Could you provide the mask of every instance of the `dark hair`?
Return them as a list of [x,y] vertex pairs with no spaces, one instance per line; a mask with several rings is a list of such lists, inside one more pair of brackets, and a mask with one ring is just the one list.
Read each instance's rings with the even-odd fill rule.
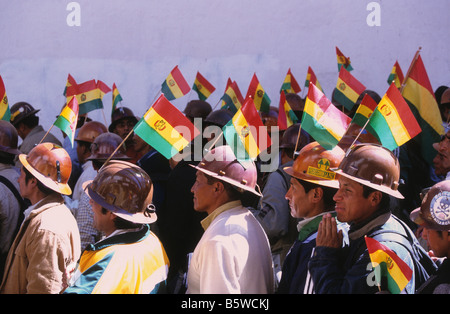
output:
[[22,168],[25,174],[25,182],[27,183],[33,178],[35,178],[37,182],[37,186],[40,191],[45,195],[47,196],[54,193],[58,193],[57,192],[47,187],[42,183],[24,167],[22,165]]
[[240,192],[237,187],[235,187],[232,185],[228,183],[221,180],[215,178],[206,174],[205,175],[206,179],[207,177],[207,183],[210,185],[214,184],[215,182],[219,182],[223,184],[225,190],[228,196],[231,200],[241,200],[243,196],[243,193]]
[[390,204],[390,198],[388,194],[382,192],[372,188],[365,185],[362,185],[363,189],[363,197],[367,199],[371,193],[375,192],[379,192],[382,194],[382,198],[379,205],[379,208],[386,209],[384,208],[389,208]]
[[[116,229],[132,229],[139,228],[143,225],[142,224],[136,223],[131,222],[120,217],[116,216],[114,219],[114,224]],[[108,212],[110,211],[103,207],[101,209],[101,213],[104,215]]]
[[6,164],[15,165],[15,155],[11,154],[6,152],[0,151],[0,163]]
[[19,125],[22,123],[29,128],[32,129],[38,125],[39,123],[39,117],[35,115],[31,115],[27,117],[26,117],[23,119],[18,123]]
[[306,181],[296,178],[298,182],[302,185],[305,191],[305,193],[308,193],[311,189],[320,188],[321,188],[323,192],[323,196],[324,206],[326,210],[333,209],[335,204],[333,197],[336,193],[336,189],[329,187],[324,186],[310,182]]

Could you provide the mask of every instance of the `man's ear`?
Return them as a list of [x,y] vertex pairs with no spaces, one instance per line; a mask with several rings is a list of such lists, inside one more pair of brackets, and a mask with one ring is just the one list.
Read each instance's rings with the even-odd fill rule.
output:
[[382,199],[382,192],[378,191],[374,191],[369,195],[369,199],[372,205],[374,206],[378,206]]
[[317,187],[309,191],[313,194],[311,194],[312,198],[312,202],[316,203],[323,199],[323,189],[321,187]]

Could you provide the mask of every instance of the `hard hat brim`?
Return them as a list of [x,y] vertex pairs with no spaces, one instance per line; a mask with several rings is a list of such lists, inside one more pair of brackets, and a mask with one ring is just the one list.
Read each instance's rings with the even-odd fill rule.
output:
[[71,195],[72,191],[70,187],[66,182],[66,184],[60,183],[55,182],[54,180],[50,178],[45,176],[36,170],[28,163],[26,154],[20,154],[19,159],[23,166],[38,180],[47,187],[59,193],[66,195]]
[[325,179],[321,180],[322,179],[316,179],[315,177],[297,172],[293,171],[293,167],[284,167],[283,170],[289,175],[298,179],[302,180],[319,185],[321,185],[327,187],[338,189],[339,187],[339,183],[336,179],[332,180]]

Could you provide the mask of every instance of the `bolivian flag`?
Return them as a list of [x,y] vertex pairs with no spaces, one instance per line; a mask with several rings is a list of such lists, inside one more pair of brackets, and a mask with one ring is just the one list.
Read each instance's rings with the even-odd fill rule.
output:
[[386,276],[387,282],[387,289],[393,294],[400,294],[412,278],[413,272],[411,268],[390,249],[373,238],[365,237],[365,241],[367,246],[370,258],[372,262],[372,266],[375,270],[375,278],[379,287],[381,287],[381,278]]
[[328,150],[334,149],[345,133],[351,121],[351,119],[332,104],[326,97],[314,84],[310,83],[303,113],[302,120],[302,128],[309,134],[323,147]]
[[261,85],[256,75],[256,73],[254,73],[254,74],[248,88],[247,94],[245,98],[251,97],[252,98],[257,110],[263,112],[269,112],[270,105],[271,101],[267,94]]
[[241,92],[236,82],[237,81],[232,81],[228,86],[225,93],[224,94],[221,98],[222,102],[221,109],[228,109],[235,114],[244,102]]
[[348,110],[352,110],[360,95],[365,91],[366,87],[361,83],[348,71],[343,67],[341,67],[338,78],[334,97],[338,103],[345,107]]
[[408,105],[394,84],[391,84],[388,90],[379,103],[376,109],[373,113],[367,126],[368,131],[378,138],[378,139],[383,146],[391,150],[402,145],[420,133],[421,129]]
[[283,90],[280,95],[279,109],[278,120],[278,125],[280,130],[284,130],[296,123],[298,122],[298,119],[296,115],[287,101],[285,96],[285,92]]
[[357,110],[354,115],[351,123],[354,123],[360,126],[360,127],[364,127],[366,123],[369,119],[370,117],[373,113],[377,106],[377,104],[373,98],[367,94],[365,94]]
[[216,88],[199,72],[198,71],[192,89],[197,92],[199,99],[204,101],[205,100],[214,92]]
[[350,58],[346,57],[345,56],[339,49],[336,45],[336,53],[338,66],[338,70],[339,72],[342,66],[348,71],[352,71],[353,69],[350,63]]
[[165,96],[169,100],[173,100],[181,97],[185,95],[190,91],[190,87],[178,67],[179,66],[175,66],[166,79],[162,84],[161,91]]
[[77,84],[75,80],[71,75],[69,72],[67,82],[64,90],[63,95],[66,96],[66,92],[68,87],[72,86],[76,86]]
[[310,82],[316,86],[317,88],[323,92],[323,90],[314,72],[310,66],[309,65],[305,82],[305,87],[309,87]]
[[169,159],[186,147],[196,136],[200,134],[197,128],[174,106],[169,102],[165,95],[161,95],[135,126],[134,132],[164,156]]
[[10,122],[11,114],[8,101],[8,100],[4,83],[2,78],[0,75],[0,119]]
[[396,86],[396,87],[400,89],[403,83],[404,78],[403,73],[398,62],[399,61],[396,61],[388,77],[387,81],[389,85],[394,81]]
[[444,128],[442,125],[442,120],[437,102],[423,62],[421,56],[419,55],[415,63],[412,65],[410,73],[405,83],[402,94],[408,103],[421,128],[423,131],[418,139],[421,144],[422,155],[427,162],[431,165],[433,165],[432,161],[436,154],[436,151],[432,148],[432,144],[440,141],[440,135],[445,133]]
[[233,117],[223,128],[223,134],[226,141],[233,151],[238,161],[251,160],[255,160],[259,154],[267,149],[272,143],[266,127],[264,126],[253,102],[252,98],[247,98],[246,101]]
[[289,68],[286,76],[281,87],[280,92],[281,94],[284,90],[287,93],[298,93],[302,90],[301,89],[298,83],[292,73],[290,68]]
[[111,90],[106,84],[101,81],[96,81],[93,79],[77,85],[68,86],[66,90],[66,97],[76,95],[79,107],[79,114],[82,115],[89,112],[94,110],[103,108],[103,104],[102,99],[104,95]]
[[123,100],[123,99],[118,90],[115,83],[113,83],[113,87],[112,102],[112,109],[111,113],[113,113],[114,112],[116,108],[118,103]]
[[67,105],[63,109],[58,117],[54,123],[54,125],[61,129],[68,137],[70,139],[72,147],[73,147],[74,140],[77,123],[78,120],[79,108],[77,97],[72,96]]

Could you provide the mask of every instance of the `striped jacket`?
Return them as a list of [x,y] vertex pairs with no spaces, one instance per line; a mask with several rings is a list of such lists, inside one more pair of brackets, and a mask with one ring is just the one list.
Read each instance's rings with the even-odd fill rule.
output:
[[63,293],[82,294],[140,294],[161,293],[165,287],[169,265],[168,258],[160,241],[150,230],[149,225],[144,225],[140,230],[133,232],[128,232],[112,236],[89,246],[83,253],[79,262],[78,268],[73,277],[71,284]]

